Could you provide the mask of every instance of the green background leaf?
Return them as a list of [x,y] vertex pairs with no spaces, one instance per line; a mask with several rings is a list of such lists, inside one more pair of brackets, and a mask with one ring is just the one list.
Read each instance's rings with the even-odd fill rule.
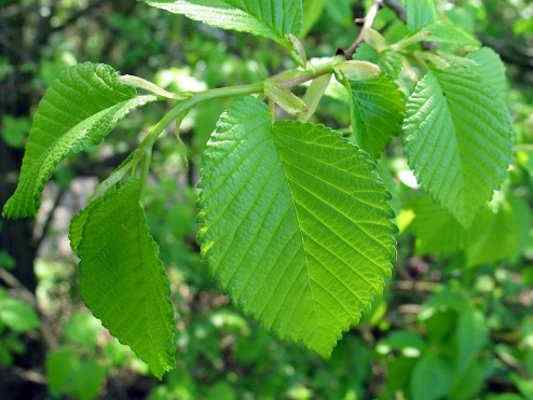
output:
[[28,304],[22,301],[13,298],[7,297],[0,298],[0,321],[7,326],[15,331],[22,332],[29,331],[38,328],[40,325],[40,321],[34,309]]
[[445,398],[452,384],[452,370],[446,361],[435,355],[428,352],[423,358],[418,361],[413,371],[411,379],[411,395],[413,400],[435,400]]
[[55,395],[67,395],[82,400],[89,400],[97,398],[105,383],[106,371],[98,362],[91,360],[82,360],[78,354],[70,348],[64,347],[51,352],[47,355],[46,364],[46,369],[48,384],[51,393]]

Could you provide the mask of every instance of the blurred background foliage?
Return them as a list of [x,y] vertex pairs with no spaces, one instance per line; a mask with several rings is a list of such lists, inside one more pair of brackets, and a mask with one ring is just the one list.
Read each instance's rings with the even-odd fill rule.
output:
[[[360,326],[345,334],[330,360],[324,360],[297,345],[279,341],[233,307],[209,276],[196,244],[196,200],[194,191],[202,149],[227,101],[221,100],[203,104],[188,116],[182,128],[183,145],[171,133],[158,143],[149,190],[145,200],[149,221],[172,282],[172,292],[178,316],[178,367],[160,382],[150,376],[145,365],[109,335],[81,304],[76,277],[76,261],[69,248],[66,233],[69,219],[83,207],[99,179],[103,178],[131,151],[140,136],[162,116],[163,105],[153,105],[125,120],[106,144],[63,166],[47,189],[37,221],[0,221],[0,398],[5,399],[217,399],[412,399],[416,400],[459,399],[517,400],[533,398],[533,244],[530,221],[533,178],[533,5],[529,0],[440,1],[438,5],[454,23],[477,35],[484,44],[493,47],[507,64],[510,85],[509,100],[517,131],[516,160],[505,188],[511,200],[501,203],[497,219],[488,224],[479,216],[477,248],[455,249],[448,221],[425,196],[405,188],[415,186],[398,142],[391,144],[381,170],[393,193],[400,231],[397,267],[383,299],[368,312]],[[64,67],[82,61],[106,62],[124,73],[142,76],[172,90],[197,91],[220,86],[254,82],[293,65],[289,57],[271,43],[248,35],[222,31],[127,0],[0,0],[0,206],[14,190],[33,110],[53,77]],[[368,1],[346,0],[306,1],[312,3],[306,22],[306,49],[310,57],[329,56],[351,43],[358,30],[352,19],[363,16]],[[322,101],[316,120],[341,128],[349,126],[348,107],[341,101],[330,96]],[[381,9],[375,26],[390,40],[400,37],[407,29],[390,9]]]

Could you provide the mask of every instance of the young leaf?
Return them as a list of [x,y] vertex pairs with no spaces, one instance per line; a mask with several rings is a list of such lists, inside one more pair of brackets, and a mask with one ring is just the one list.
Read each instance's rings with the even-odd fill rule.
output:
[[203,251],[207,256],[211,269],[234,300],[266,326],[282,337],[300,341],[323,356],[328,356],[342,332],[357,322],[363,312],[383,289],[385,279],[391,274],[391,261],[395,256],[394,229],[386,190],[368,156],[346,141],[337,133],[319,125],[283,121],[273,125],[266,106],[254,97],[239,99],[221,118],[204,154],[200,197],[204,227],[200,235]]
[[132,110],[149,102],[156,100],[156,96],[137,96],[135,89],[120,82],[118,73],[109,66],[101,64],[84,63],[66,69],[51,86],[41,101],[35,114],[26,149],[16,192],[5,205],[3,212],[6,217],[17,218],[34,216],[39,206],[41,193],[45,184],[59,163],[66,158],[100,142],[113,128],[121,120]]
[[163,265],[159,258],[158,247],[150,235],[143,210],[139,202],[141,189],[140,180],[132,178],[120,186],[112,189],[102,197],[96,200],[73,221],[70,236],[72,246],[80,257],[80,289],[83,300],[92,312],[113,335],[124,344],[129,345],[136,354],[148,364],[154,374],[159,377],[175,366],[175,325],[169,285]]
[[269,38],[289,47],[288,34],[298,35],[302,27],[303,11],[302,0],[144,0],[148,4],[175,13],[182,14],[194,20],[203,22],[217,27],[251,33]]
[[305,95],[303,99],[307,107],[306,111],[298,117],[301,122],[306,122],[310,120],[310,119],[317,109],[319,105],[320,101],[325,93],[329,85],[332,76],[331,74],[327,74],[313,80],[307,90]]
[[380,75],[381,71],[378,65],[370,62],[357,60],[348,60],[341,64],[336,67],[335,71],[343,74],[347,79],[359,81],[360,80],[368,80],[374,78],[376,78]]
[[272,80],[267,80],[264,85],[264,90],[265,96],[283,109],[290,114],[297,114],[305,112],[307,109],[307,105],[302,99],[295,95],[288,89],[281,86],[276,82]]
[[384,74],[375,79],[348,82],[348,89],[351,93],[352,126],[356,140],[359,146],[376,158],[380,157],[391,138],[401,132],[405,108],[405,100],[402,93],[392,79]]
[[409,29],[413,32],[417,31],[426,26],[432,23],[436,20],[437,16],[437,11],[435,5],[434,0],[406,0],[406,4],[407,24]]
[[418,84],[408,101],[404,130],[406,134],[406,149],[409,162],[423,188],[454,215],[462,225],[468,227],[479,209],[491,199],[494,190],[500,186],[506,176],[512,153],[511,145],[512,127],[509,114],[502,98],[502,93],[496,93],[487,85],[487,79],[475,65],[462,65],[451,67],[443,71],[428,72]]

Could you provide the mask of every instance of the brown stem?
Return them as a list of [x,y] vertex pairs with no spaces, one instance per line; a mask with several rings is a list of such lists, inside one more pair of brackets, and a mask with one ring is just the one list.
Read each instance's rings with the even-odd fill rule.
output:
[[374,0],[374,3],[373,3],[364,19],[364,23],[359,34],[355,40],[349,48],[344,50],[341,50],[341,54],[343,54],[346,60],[351,60],[356,51],[360,44],[364,42],[367,32],[372,26],[379,10],[383,3],[383,0]]

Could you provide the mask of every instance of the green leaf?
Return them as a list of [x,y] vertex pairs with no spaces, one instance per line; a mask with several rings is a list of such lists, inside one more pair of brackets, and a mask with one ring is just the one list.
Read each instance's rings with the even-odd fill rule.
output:
[[319,19],[323,12],[324,8],[326,4],[326,0],[303,0],[303,22],[302,35],[305,36]]
[[311,83],[307,90],[303,99],[307,107],[307,109],[303,114],[299,116],[299,120],[303,122],[309,121],[312,116],[316,111],[324,94],[325,94],[331,80],[332,74],[327,74],[314,79]]
[[421,255],[434,254],[438,256],[443,255],[448,255],[460,252],[464,249],[467,234],[464,228],[448,211],[438,204],[429,195],[416,195],[406,203],[406,207],[413,210],[415,218],[410,227],[416,238],[416,254]]
[[391,138],[401,132],[405,109],[405,100],[402,93],[392,79],[384,74],[375,79],[356,81],[349,81],[348,85],[352,95],[351,109],[352,113],[352,126],[357,144],[376,158],[380,157]]
[[433,0],[406,0],[406,4],[407,24],[409,29],[413,32],[417,31],[435,21],[437,17],[437,11]]
[[384,350],[390,351],[391,350],[398,350],[403,352],[403,356],[415,358],[419,356],[422,351],[427,347],[423,339],[418,333],[404,330],[399,330],[393,332],[380,342],[380,346],[384,346]]
[[159,377],[175,366],[175,326],[172,305],[170,301],[170,290],[164,267],[159,258],[158,247],[150,235],[145,219],[144,212],[139,202],[141,189],[140,180],[132,178],[117,188],[110,189],[108,193],[95,201],[73,221],[70,235],[71,241],[80,258],[80,289],[83,300],[93,313],[112,334],[124,344],[129,345],[136,354],[149,365],[153,373]]
[[467,266],[473,266],[492,263],[516,257],[525,246],[525,238],[529,225],[529,210],[527,204],[520,199],[512,198],[504,201],[494,210],[488,207],[484,207],[477,214],[474,222],[468,230],[459,224],[452,214],[426,195],[416,195],[406,201],[405,208],[413,210],[415,218],[410,227],[416,238],[416,253],[420,255],[434,254],[438,256],[449,255],[465,251]]
[[514,374],[511,375],[511,379],[525,399],[529,399],[528,400],[533,398],[533,381],[530,379],[524,378],[517,374],[512,373]]
[[100,331],[102,330],[101,325],[93,316],[86,312],[83,313],[79,312],[72,315],[64,326],[63,333],[65,341],[79,345],[80,345],[86,348],[93,349],[97,347],[97,337]]
[[413,400],[435,400],[445,398],[451,387],[453,378],[451,368],[443,359],[432,353],[428,352],[416,365],[413,371],[411,379],[411,395]]
[[492,263],[516,257],[521,249],[522,239],[522,226],[529,227],[529,210],[528,205],[518,200],[514,200],[512,203],[504,202],[496,211],[486,208],[476,216],[476,221],[468,231],[468,244],[466,248],[467,264],[470,266]]
[[144,0],[147,4],[175,13],[184,15],[194,20],[203,22],[216,27],[251,33],[272,39],[283,45],[288,46],[287,34],[298,35],[302,27],[303,11],[302,0]]
[[365,61],[355,60],[349,60],[339,65],[335,68],[335,72],[343,74],[340,76],[346,77],[346,79],[356,81],[364,81],[376,78],[378,78],[381,73],[379,66],[373,63]]
[[367,61],[377,64],[383,72],[392,78],[396,80],[399,76],[403,67],[402,62],[402,57],[399,53],[392,50],[385,50],[381,52],[378,52],[366,43],[362,43],[358,48],[355,55],[355,59]]
[[375,165],[366,154],[347,142],[337,133],[322,126],[286,121],[273,124],[266,106],[256,98],[246,97],[235,102],[228,112],[223,114],[204,154],[201,176],[201,202],[204,227],[201,232],[202,250],[207,256],[211,269],[234,300],[263,324],[281,337],[299,341],[324,356],[328,356],[342,333],[360,319],[361,314],[383,290],[384,281],[390,274],[395,251],[389,196],[378,176]]
[[452,23],[445,21],[439,21],[429,25],[422,30],[429,33],[428,41],[437,42],[442,50],[453,51],[464,48],[469,49],[476,49],[480,47],[480,42],[472,35]]
[[15,262],[14,258],[10,256],[10,254],[3,250],[0,250],[0,268],[3,268],[7,270],[12,270],[15,266]]
[[524,398],[519,395],[512,393],[504,393],[506,394],[495,395],[491,395],[487,397],[487,400],[525,400]]
[[485,83],[490,86],[491,90],[497,93],[506,94],[508,91],[508,87],[505,67],[499,55],[489,48],[485,47],[469,54],[468,58],[474,61],[478,64],[478,71],[484,78]]
[[40,324],[40,321],[37,315],[31,306],[26,303],[10,297],[0,298],[0,322],[1,322],[13,330],[19,332],[26,332],[38,328]]
[[266,80],[264,86],[264,92],[266,97],[273,102],[278,105],[289,114],[297,114],[305,112],[307,110],[307,106],[305,102],[297,96],[292,93],[289,89],[283,87],[272,80]]
[[72,350],[68,348],[61,348],[47,354],[46,364],[47,382],[51,393],[57,396],[63,394],[82,400],[89,400],[97,398],[103,387],[106,375],[106,370],[98,362],[91,360],[81,360],[77,354]]
[[2,128],[0,131],[0,135],[7,145],[11,147],[18,148],[23,147],[25,139],[30,129],[31,124],[29,118],[16,118],[9,115],[2,116]]
[[423,188],[434,198],[454,215],[462,225],[468,227],[472,222],[478,210],[492,198],[493,191],[499,187],[507,175],[507,167],[511,163],[512,149],[512,127],[508,111],[504,104],[501,93],[494,93],[486,83],[486,79],[476,65],[460,65],[441,71],[428,72],[418,84],[408,100],[404,129],[406,136],[406,147],[409,163]]
[[487,324],[482,313],[467,306],[459,317],[456,333],[457,347],[457,369],[459,373],[464,373],[467,368],[471,365],[483,348],[487,345],[489,337]]
[[34,216],[38,208],[43,187],[59,163],[66,158],[100,142],[114,127],[122,119],[132,110],[156,99],[154,96],[137,96],[135,89],[120,83],[118,73],[106,65],[100,64],[84,63],[66,69],[51,86],[41,101],[33,118],[33,122],[26,148],[17,189],[15,193],[6,204],[3,211],[6,217],[17,218]]
[[478,398],[477,396],[485,386],[487,378],[493,368],[490,361],[481,360],[472,364],[462,372],[454,374],[454,384],[449,396],[455,400],[468,400]]
[[325,7],[327,13],[329,17],[335,24],[339,25],[344,28],[347,28],[351,26],[353,22],[353,18],[352,9],[353,0],[328,0]]

